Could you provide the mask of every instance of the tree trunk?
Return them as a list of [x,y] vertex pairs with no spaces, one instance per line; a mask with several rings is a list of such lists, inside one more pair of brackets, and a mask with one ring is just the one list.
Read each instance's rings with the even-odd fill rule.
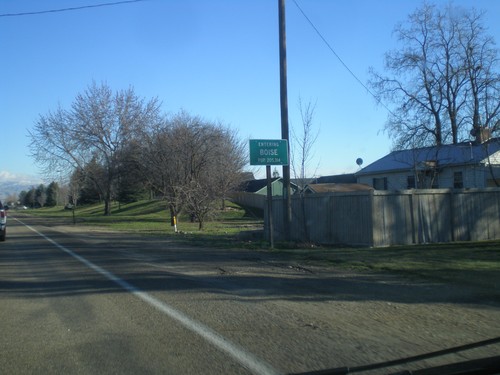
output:
[[106,197],[104,203],[105,204],[104,211],[104,215],[106,216],[110,216],[111,214],[111,199],[108,197]]

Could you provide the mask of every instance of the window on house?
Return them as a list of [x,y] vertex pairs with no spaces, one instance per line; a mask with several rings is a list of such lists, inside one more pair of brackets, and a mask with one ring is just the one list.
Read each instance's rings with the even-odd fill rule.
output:
[[461,171],[459,172],[454,172],[454,188],[463,188],[463,175]]
[[376,190],[387,190],[387,177],[383,177],[379,178],[373,178],[373,188]]
[[407,189],[414,189],[416,187],[415,182],[415,176],[407,176]]
[[417,174],[417,184],[419,189],[435,189],[439,188],[439,178],[438,173],[434,170],[422,170],[424,171],[419,171]]

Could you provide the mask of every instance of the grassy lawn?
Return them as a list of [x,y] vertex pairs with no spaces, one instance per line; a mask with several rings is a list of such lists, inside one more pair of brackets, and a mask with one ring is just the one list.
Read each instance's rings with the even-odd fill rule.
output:
[[[207,223],[203,231],[198,231],[198,223],[191,223],[188,217],[181,216],[178,220],[178,229],[180,233],[175,234],[170,224],[170,217],[164,202],[152,201],[143,201],[129,204],[112,204],[112,216],[103,216],[103,205],[80,207],[75,210],[76,225],[100,226],[108,229],[144,235],[161,235],[180,242],[192,245],[228,248],[246,248],[270,251],[293,262],[299,262],[304,265],[318,265],[351,270],[395,273],[430,280],[434,280],[476,286],[500,295],[500,241],[441,244],[379,248],[314,247],[294,244],[276,244],[276,249],[268,250],[268,244],[261,239],[242,235],[253,231],[262,230],[263,220],[255,213],[231,203],[227,204],[226,210],[218,212],[217,216]],[[30,210],[26,212],[31,215],[49,217],[60,223],[73,225],[72,211],[59,207]]]
[[500,295],[500,241],[422,245],[381,248],[341,248],[291,249],[283,249],[279,251],[289,256],[288,257],[304,264],[319,265],[328,264],[332,266],[346,269],[396,273],[423,279],[454,283],[479,287],[484,290]]
[[262,213],[257,212],[253,209],[246,209],[227,201],[225,211],[218,211],[212,219],[205,223],[204,229],[200,231],[198,222],[191,222],[187,215],[182,215],[177,218],[177,228],[179,233],[175,233],[170,221],[170,214],[164,201],[141,201],[128,204],[113,203],[110,216],[103,216],[104,208],[103,204],[99,204],[77,207],[74,212],[74,217],[72,210],[66,210],[61,207],[42,208],[21,212],[36,216],[50,218],[61,224],[100,227],[115,231],[126,231],[130,233],[145,235],[159,235],[171,237],[183,242],[205,244],[212,246],[222,246],[226,247],[247,245],[252,246],[267,246],[265,242],[258,239],[255,244],[248,241],[242,241],[240,234],[243,233],[262,230],[263,224]]

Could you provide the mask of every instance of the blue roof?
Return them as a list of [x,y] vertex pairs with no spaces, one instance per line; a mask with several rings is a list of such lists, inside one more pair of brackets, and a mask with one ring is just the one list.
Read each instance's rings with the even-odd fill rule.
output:
[[354,173],[350,174],[346,174],[336,175],[324,176],[316,178],[312,183],[313,184],[335,183],[357,183],[356,178]]
[[465,142],[457,144],[436,146],[407,150],[394,151],[364,168],[355,174],[359,175],[386,172],[391,172],[416,168],[422,168],[423,169],[435,166],[439,167],[448,166],[473,164],[477,164],[482,162],[490,156],[500,150],[500,138],[493,138],[481,144],[475,143]]

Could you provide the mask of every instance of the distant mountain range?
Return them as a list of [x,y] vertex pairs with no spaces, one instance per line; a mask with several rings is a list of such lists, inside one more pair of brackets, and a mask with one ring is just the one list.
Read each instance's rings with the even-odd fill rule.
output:
[[18,196],[21,191],[25,191],[30,190],[34,186],[36,187],[42,183],[41,180],[31,176],[22,176],[14,175],[8,172],[0,171],[0,200],[3,200],[10,195],[14,195]]

